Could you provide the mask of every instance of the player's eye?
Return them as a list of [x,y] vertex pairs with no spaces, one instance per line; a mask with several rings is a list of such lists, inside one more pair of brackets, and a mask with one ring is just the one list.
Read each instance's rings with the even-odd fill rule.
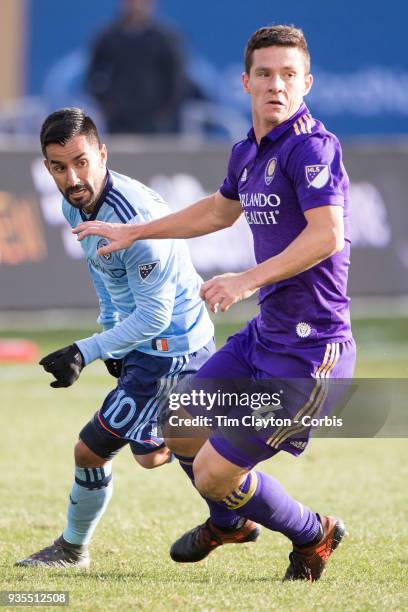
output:
[[87,165],[87,161],[86,159],[82,159],[80,160],[79,160],[77,164],[79,168],[80,167],[86,167]]

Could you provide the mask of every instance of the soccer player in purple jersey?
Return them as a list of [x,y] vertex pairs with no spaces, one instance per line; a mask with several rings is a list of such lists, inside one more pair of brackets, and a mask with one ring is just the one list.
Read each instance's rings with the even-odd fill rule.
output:
[[[252,35],[246,47],[243,86],[251,98],[253,126],[246,139],[233,146],[225,181],[216,193],[173,215],[140,226],[124,226],[117,224],[85,223],[74,229],[80,239],[94,233],[108,238],[111,243],[101,249],[101,255],[125,248],[134,240],[153,238],[188,238],[213,232],[232,225],[243,212],[252,231],[257,265],[242,273],[216,276],[203,284],[201,294],[214,312],[228,310],[230,306],[259,290],[260,313],[222,347],[200,370],[197,377],[208,379],[233,378],[237,379],[294,378],[315,380],[352,377],[355,363],[355,346],[351,333],[346,285],[349,263],[348,212],[348,178],[342,162],[341,149],[337,138],[312,116],[302,100],[312,87],[309,51],[302,31],[294,27],[279,25],[262,28]],[[248,449],[234,442],[233,437],[210,434],[209,438],[181,438],[169,428],[168,443],[202,496],[219,503],[220,523],[210,520],[183,535],[171,548],[173,560],[184,562],[200,560],[222,543],[256,539],[258,523],[287,536],[294,546],[284,580],[316,580],[320,578],[331,555],[346,532],[341,518],[317,514],[290,497],[274,478],[254,469],[257,463],[285,450],[295,455],[301,454],[307,444],[295,429],[273,432],[271,436]],[[323,400],[317,386],[296,414],[312,416],[319,413]],[[230,525],[224,518],[222,508],[230,510]]]

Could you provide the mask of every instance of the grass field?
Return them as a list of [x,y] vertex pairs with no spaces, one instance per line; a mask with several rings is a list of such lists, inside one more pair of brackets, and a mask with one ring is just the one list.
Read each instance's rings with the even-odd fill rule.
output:
[[[153,471],[144,471],[135,464],[127,449],[114,460],[115,492],[110,506],[97,530],[91,550],[93,563],[89,572],[36,571],[13,567],[13,562],[47,544],[62,531],[73,469],[72,450],[79,430],[98,406],[112,383],[101,363],[88,366],[73,388],[53,390],[48,385],[49,377],[34,365],[0,365],[1,462],[0,497],[0,590],[62,590],[70,592],[70,606],[76,610],[328,610],[408,610],[408,492],[408,456],[406,439],[315,439],[302,457],[297,460],[283,453],[262,467],[277,477],[295,497],[324,513],[336,512],[346,521],[350,536],[333,558],[327,575],[317,584],[282,584],[280,580],[286,568],[289,544],[283,537],[265,530],[257,544],[224,547],[199,564],[178,566],[169,559],[168,550],[170,543],[187,528],[206,518],[206,508],[175,463]],[[408,378],[408,318],[357,320],[353,328],[360,348],[357,376]],[[55,331],[22,331],[18,334],[39,341],[42,355],[94,331],[72,329]],[[220,343],[237,325],[219,327],[216,334]],[[16,337],[16,330],[0,330],[0,337]]]

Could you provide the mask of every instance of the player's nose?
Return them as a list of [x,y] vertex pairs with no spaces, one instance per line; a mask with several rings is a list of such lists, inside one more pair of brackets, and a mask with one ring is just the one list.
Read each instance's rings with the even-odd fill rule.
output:
[[282,78],[281,78],[279,74],[274,74],[276,75],[270,75],[269,79],[268,80],[268,88],[269,90],[274,92],[282,90],[284,86],[284,82]]
[[74,168],[67,168],[66,176],[67,186],[72,187],[73,187],[78,184],[79,180],[79,179],[76,172]]

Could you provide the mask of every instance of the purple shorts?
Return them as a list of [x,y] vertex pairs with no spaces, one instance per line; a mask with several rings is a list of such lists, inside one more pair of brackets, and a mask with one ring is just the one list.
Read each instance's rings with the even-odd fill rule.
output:
[[[220,381],[230,381],[229,390],[245,390],[249,393],[267,391],[277,399],[282,399],[280,407],[270,405],[262,406],[260,411],[240,405],[217,405],[213,413],[218,415],[211,425],[212,432],[209,438],[211,444],[224,458],[237,465],[248,469],[284,450],[296,456],[303,452],[308,443],[315,419],[322,419],[332,411],[344,395],[354,371],[356,352],[353,337],[344,342],[328,342],[322,345],[290,346],[269,342],[265,344],[260,336],[256,318],[248,323],[246,327],[229,338],[226,344],[203,365],[190,383],[190,388],[216,389]],[[208,407],[204,410],[186,406],[187,411],[193,416],[211,413]],[[268,408],[272,417],[268,418]]]

